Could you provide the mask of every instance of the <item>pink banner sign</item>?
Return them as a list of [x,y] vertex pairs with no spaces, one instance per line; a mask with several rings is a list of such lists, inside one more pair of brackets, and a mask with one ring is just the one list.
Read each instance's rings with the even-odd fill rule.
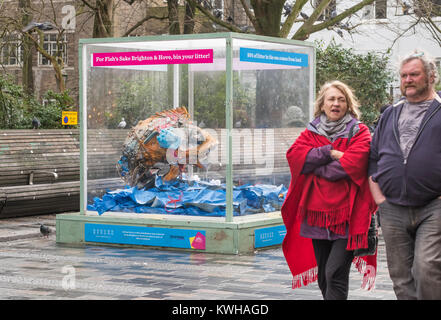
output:
[[127,52],[94,53],[92,55],[92,66],[97,67],[122,66],[147,65],[176,64],[190,64],[213,63],[213,49],[199,49],[195,50],[181,50],[159,51]]

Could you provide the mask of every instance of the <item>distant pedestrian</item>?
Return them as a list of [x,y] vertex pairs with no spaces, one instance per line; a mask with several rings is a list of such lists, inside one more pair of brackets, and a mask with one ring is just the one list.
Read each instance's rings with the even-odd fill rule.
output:
[[297,106],[289,106],[283,116],[282,121],[282,125],[288,127],[305,127],[306,116],[301,108]]
[[282,215],[287,231],[283,244],[283,251],[293,276],[293,289],[317,280],[324,299],[348,299],[350,265],[353,261],[364,276],[364,283],[369,283],[369,287],[373,287],[376,271],[376,254],[364,257],[354,257],[354,250],[367,247],[367,235],[371,219],[377,208],[370,193],[367,176],[368,155],[371,136],[367,126],[359,122],[358,103],[351,89],[345,84],[339,81],[324,84],[319,93],[315,106],[314,119],[296,140],[287,153],[287,157],[291,172],[291,182],[287,196],[282,208]]
[[416,51],[402,60],[399,69],[401,81],[400,86],[403,97],[396,103],[385,110],[377,126],[373,137],[369,165],[370,185],[373,197],[378,205],[382,231],[385,241],[388,267],[397,299],[441,299],[441,101],[440,92],[436,93],[433,86],[440,80],[435,62],[422,51]]

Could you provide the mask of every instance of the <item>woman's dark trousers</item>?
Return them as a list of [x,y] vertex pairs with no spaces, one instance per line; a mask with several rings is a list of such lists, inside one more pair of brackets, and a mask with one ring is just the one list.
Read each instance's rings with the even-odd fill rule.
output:
[[323,296],[324,300],[346,300],[348,296],[350,267],[353,259],[353,251],[346,251],[347,239],[340,239],[332,241],[328,240],[321,240],[313,239],[312,241],[318,268],[318,284]]

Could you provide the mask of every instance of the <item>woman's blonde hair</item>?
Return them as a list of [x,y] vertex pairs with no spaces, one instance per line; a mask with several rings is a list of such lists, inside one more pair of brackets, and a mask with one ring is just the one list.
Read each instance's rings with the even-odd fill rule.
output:
[[361,114],[359,110],[359,103],[352,90],[349,86],[342,82],[337,80],[333,80],[335,81],[327,82],[321,87],[314,105],[314,118],[319,116],[324,112],[320,109],[323,106],[326,92],[329,88],[333,87],[337,89],[342,92],[346,99],[347,104],[348,108],[348,112],[357,119],[360,119]]

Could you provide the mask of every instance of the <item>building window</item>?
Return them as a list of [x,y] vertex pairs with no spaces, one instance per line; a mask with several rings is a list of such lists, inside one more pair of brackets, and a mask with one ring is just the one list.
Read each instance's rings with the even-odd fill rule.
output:
[[[336,16],[337,15],[336,4],[336,0],[332,0],[325,9],[322,13],[317,20],[320,21],[328,20]],[[318,7],[322,0],[315,0],[315,7],[314,9]]]
[[224,12],[223,0],[211,0],[211,7],[213,10],[213,14],[214,14],[216,18],[221,19],[223,18]]
[[376,0],[375,3],[375,19],[386,19],[387,17],[387,0]]
[[2,38],[0,50],[0,63],[5,66],[15,66],[19,65],[22,61],[22,53],[19,36],[17,35],[9,35]]
[[[51,33],[49,34],[44,34],[43,48],[48,54],[52,56],[56,56],[60,51],[64,64],[67,64],[67,47],[66,34],[63,34],[62,38],[57,42],[58,34]],[[39,52],[39,65],[51,65],[51,61],[45,57]]]
[[368,19],[366,20],[373,19],[386,19],[387,17],[387,0],[375,0],[373,4],[365,6],[363,9],[362,14],[362,19]]
[[[210,1],[212,2],[212,7],[216,9],[223,9],[223,0],[214,0]],[[250,6],[250,4],[249,0],[245,2]]]

